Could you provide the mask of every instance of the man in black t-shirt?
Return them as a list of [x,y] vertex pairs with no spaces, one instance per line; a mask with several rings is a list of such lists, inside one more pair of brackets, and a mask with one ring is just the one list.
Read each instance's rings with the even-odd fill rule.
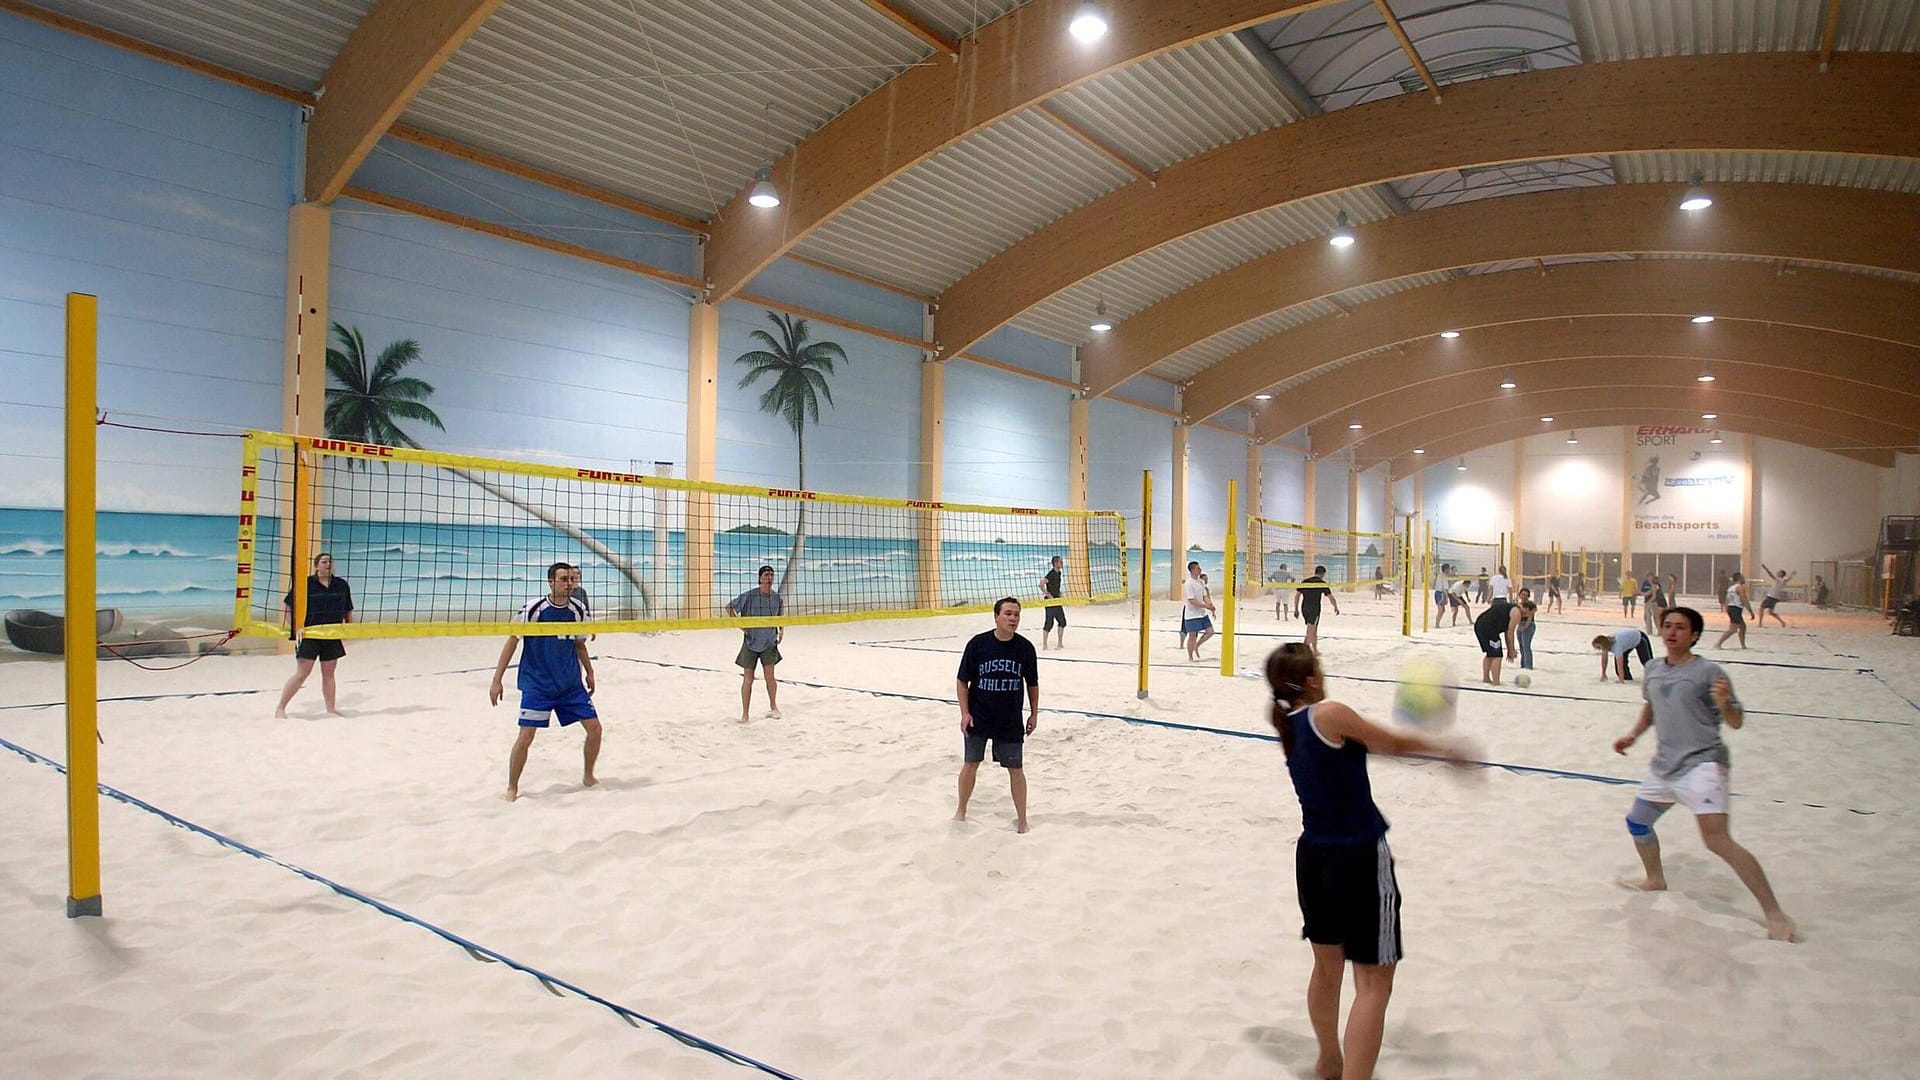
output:
[[[963,822],[988,742],[992,742],[994,760],[1008,771],[1018,833],[1028,832],[1023,756],[1023,739],[1037,728],[1038,700],[1037,653],[1030,642],[1016,634],[1020,616],[1020,603],[1010,596],[995,604],[995,629],[975,636],[966,645],[957,674],[957,691],[964,744],[963,761],[958,780],[958,806],[953,820]],[[1022,689],[1028,702],[1028,713],[1023,726],[1020,715]]]
[[[1048,635],[1058,626],[1058,646],[1064,649],[1064,633],[1067,623],[1064,606],[1048,605],[1045,609],[1041,649],[1048,649]],[[1062,557],[1054,556],[1051,562],[1051,568],[1042,580],[1042,595],[1050,599],[1056,599],[1062,596]]]
[[1502,656],[1509,660],[1517,659],[1519,655],[1515,643],[1515,637],[1521,618],[1521,609],[1502,597],[1495,597],[1488,607],[1476,617],[1473,624],[1475,635],[1483,651],[1483,684],[1501,685]]
[[[303,626],[294,630],[294,637],[299,642],[296,654],[296,671],[285,684],[274,715],[284,720],[286,707],[311,673],[316,660],[321,666],[323,699],[328,713],[336,716],[335,669],[337,662],[345,653],[344,643],[336,639],[315,639],[304,636],[305,627],[348,623],[352,621],[353,602],[348,581],[333,574],[333,559],[324,552],[314,558],[315,573],[305,581],[306,611]],[[294,593],[290,588],[283,600],[284,621],[291,624],[294,607]]]
[[1306,625],[1305,644],[1317,653],[1317,631],[1321,613],[1322,598],[1332,604],[1335,614],[1339,614],[1338,604],[1325,578],[1326,570],[1325,565],[1315,565],[1313,574],[1303,580],[1295,591],[1294,604],[1294,613],[1302,618]]

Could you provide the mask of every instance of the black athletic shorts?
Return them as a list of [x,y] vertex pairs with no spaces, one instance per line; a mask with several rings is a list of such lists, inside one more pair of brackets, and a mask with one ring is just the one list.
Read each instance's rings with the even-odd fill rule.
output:
[[1391,853],[1384,835],[1375,843],[1332,845],[1301,840],[1296,847],[1296,883],[1303,920],[1302,936],[1316,945],[1342,945],[1345,959],[1356,964],[1393,964],[1403,957],[1400,917],[1401,902]]
[[1763,611],[1772,610],[1776,608],[1778,601],[1776,597],[1768,596],[1763,599],[1761,607]]
[[303,660],[336,661],[345,655],[344,641],[330,639],[319,639],[303,636],[299,642],[296,654],[297,658]]
[[1046,606],[1045,611],[1045,619],[1043,627],[1043,632],[1052,630],[1056,625],[1063,628],[1068,624],[1064,606]]
[[1732,624],[1738,626],[1744,624],[1744,609],[1738,606],[1728,605],[1725,610]]
[[1485,656],[1496,658],[1502,657],[1505,651],[1503,643],[1504,630],[1489,637],[1482,637],[1479,642]]

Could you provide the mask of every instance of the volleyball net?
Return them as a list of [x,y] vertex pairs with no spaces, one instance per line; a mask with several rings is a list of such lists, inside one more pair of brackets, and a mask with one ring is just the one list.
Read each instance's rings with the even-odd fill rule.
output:
[[1502,544],[1498,542],[1474,542],[1435,535],[1430,537],[1427,560],[1429,589],[1442,590],[1463,579],[1476,582],[1484,576],[1490,576],[1502,563]]
[[1298,588],[1298,582],[1313,573],[1317,565],[1326,567],[1325,581],[1346,591],[1380,582],[1396,589],[1404,557],[1398,533],[1337,530],[1250,516],[1246,520],[1246,571],[1248,579],[1266,589]]
[[[307,627],[310,638],[344,638],[563,633],[569,624],[515,624],[511,620],[527,601],[549,594],[547,569],[556,562],[578,567],[579,589],[598,632],[809,624],[982,612],[1007,595],[1028,604],[1072,605],[1124,598],[1128,590],[1125,525],[1120,513],[914,501],[705,482],[595,468],[527,463],[254,431],[244,437],[234,625],[243,635],[286,636],[288,604],[295,624],[304,620],[306,577],[323,551],[353,590],[353,623]],[[728,604],[757,585],[759,567],[771,566],[784,613],[746,618],[725,615]],[[1054,556],[1062,558],[1061,597],[1043,600],[1042,581]]]

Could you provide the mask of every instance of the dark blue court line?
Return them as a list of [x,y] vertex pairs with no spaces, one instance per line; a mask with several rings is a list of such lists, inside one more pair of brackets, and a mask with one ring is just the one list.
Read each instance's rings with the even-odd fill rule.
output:
[[[171,825],[204,836],[222,846],[266,861],[398,920],[418,926],[465,950],[479,961],[502,964],[536,978],[547,991],[563,998],[562,989],[610,1010],[633,1027],[650,1026],[688,1046],[711,1053],[731,1063],[753,1068],[784,1080],[800,1080],[792,1074],[682,1030],[586,990],[570,982],[548,974],[328,878],[237,841],[104,784],[97,785],[100,794],[156,816]],[[65,775],[67,770],[63,764],[1,738],[0,746],[34,763],[45,765]]]
[[[1048,707],[1048,712],[1093,718],[1116,720],[1131,724],[1274,743],[1279,742],[1278,735],[1071,708]],[[1543,767],[1479,760],[1468,760],[1461,763],[1481,768],[1499,769],[1518,775],[1539,775],[1596,782],[1617,786],[1638,785],[1640,780]],[[956,705],[953,698],[869,689],[797,680],[782,680],[785,684],[951,706]],[[733,674],[730,670],[610,655],[602,658],[643,665],[712,674]],[[1826,809],[1826,804],[1793,803],[1780,799],[1766,799],[1770,803]],[[1445,762],[1449,759],[1417,754],[1399,756],[1420,761]],[[1877,811],[1838,807],[1858,816],[1876,816]],[[1735,791],[1740,798],[1755,798]]]
[[[241,696],[277,692],[277,687],[246,689],[191,691],[164,694],[116,696],[97,698],[98,703],[145,702],[207,697]],[[337,686],[364,685],[379,682],[405,680],[491,671],[490,667],[438,672],[416,673],[383,677],[375,679],[337,680]],[[0,711],[57,707],[65,705],[65,699],[54,701],[6,705],[0,706]]]
[[[1483,693],[1560,700],[1628,705],[1633,703],[1579,695],[1555,694],[1513,688],[1460,684],[1455,687],[1460,692]],[[1813,720],[1823,720],[1885,726],[1914,726],[1913,722],[1752,709],[1745,709],[1746,714]],[[1137,668],[1137,662],[1086,658],[1051,656],[1045,658],[1052,663],[1079,663]],[[862,646],[957,655],[953,650],[912,645],[871,642],[852,642]],[[1397,684],[1398,680],[1392,678],[1334,674],[1328,679],[1389,684]],[[1154,667],[1210,670],[1205,667],[1174,664],[1149,664]]]

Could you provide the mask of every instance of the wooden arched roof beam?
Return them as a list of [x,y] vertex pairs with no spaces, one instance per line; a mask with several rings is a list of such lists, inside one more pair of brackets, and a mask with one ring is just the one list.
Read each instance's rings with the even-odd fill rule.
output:
[[1920,406],[1920,349],[1857,336],[1792,326],[1723,320],[1703,328],[1676,319],[1617,316],[1514,323],[1480,328],[1458,339],[1422,338],[1397,349],[1360,360],[1295,386],[1257,410],[1258,432],[1270,439],[1322,420],[1340,419],[1402,389],[1428,386],[1467,374],[1496,390],[1500,374],[1510,369],[1521,375],[1522,389],[1532,385],[1523,365],[1568,360],[1611,362],[1602,358],[1660,357],[1698,369],[1704,361],[1719,366],[1735,362],[1764,376],[1774,368],[1809,370],[1845,382],[1859,396],[1885,395],[1905,405]]
[[[1427,468],[1447,464],[1462,455],[1547,431],[1581,430],[1649,424],[1740,432],[1773,438],[1883,467],[1893,466],[1894,449],[1873,445],[1852,432],[1832,432],[1807,424],[1792,405],[1761,399],[1750,408],[1720,409],[1717,421],[1701,422],[1698,409],[1687,406],[1649,407],[1611,402],[1598,406],[1568,402],[1555,406],[1556,424],[1541,425],[1537,410],[1531,415],[1512,415],[1472,409],[1438,414],[1368,448],[1355,459],[1356,468],[1367,469],[1386,461],[1391,477],[1402,478]],[[1413,455],[1415,447],[1427,450],[1425,455]]]
[[1910,194],[1794,184],[1720,184],[1716,204],[1706,213],[1690,214],[1677,208],[1686,184],[1641,184],[1589,187],[1479,200],[1386,219],[1356,229],[1359,242],[1344,251],[1313,240],[1284,248],[1206,280],[1150,306],[1080,348],[1084,379],[1094,396],[1100,396],[1164,358],[1220,332],[1284,308],[1374,282],[1480,264],[1601,253],[1703,253],[1814,261],[1920,273],[1920,199]]
[[744,188],[714,217],[704,262],[715,302],[731,297],[760,271],[822,225],[873,190],[945,148],[986,127],[1082,83],[1180,47],[1327,4],[1325,0],[1103,0],[1109,32],[1094,44],[1080,43],[1066,31],[1079,0],[1035,0],[987,24],[959,46],[958,59],[913,66],[857,102],[783,155],[771,170],[784,201],[767,211],[748,205]]
[[1778,151],[1920,158],[1920,96],[1909,91],[1920,79],[1920,55],[1858,53],[1826,75],[1812,76],[1813,57],[1803,54],[1747,54],[1679,57],[1577,65],[1450,86],[1443,105],[1412,93],[1272,128],[1161,170],[1154,186],[1136,181],[1065,215],[1004,250],[943,291],[934,329],[944,353],[958,353],[1040,301],[1108,267],[1195,232],[1292,201],[1440,170],[1535,159],[1652,151]]
[[1265,388],[1314,372],[1339,360],[1457,328],[1466,336],[1481,327],[1562,318],[1633,315],[1685,319],[1704,312],[1728,319],[1806,326],[1909,345],[1920,345],[1920,288],[1898,281],[1839,271],[1805,269],[1784,278],[1767,264],[1730,261],[1644,260],[1563,265],[1544,275],[1525,270],[1473,276],[1408,290],[1357,307],[1345,317],[1318,319],[1254,343],[1198,374],[1187,386],[1182,402],[1189,422],[1199,422]]
[[[1487,373],[1477,372],[1419,385],[1377,399],[1348,415],[1330,417],[1309,428],[1309,447],[1316,457],[1336,454],[1352,446],[1363,456],[1372,441],[1393,439],[1400,428],[1436,414],[1476,408],[1555,416],[1556,424],[1541,430],[1565,429],[1551,410],[1555,404],[1598,406],[1637,401],[1673,406],[1700,404],[1695,423],[1707,412],[1738,412],[1752,399],[1768,399],[1799,406],[1806,425],[1832,431],[1855,431],[1871,445],[1920,445],[1920,403],[1909,395],[1865,393],[1857,384],[1824,376],[1811,363],[1800,370],[1731,364],[1716,365],[1714,384],[1698,384],[1699,362],[1669,358],[1624,358],[1600,356],[1529,364],[1517,370],[1519,388],[1504,392]],[[1361,431],[1350,430],[1349,422],[1363,423]]]
[[339,195],[357,168],[403,112],[414,96],[501,4],[502,0],[389,0],[372,5],[324,74],[307,132],[304,198],[325,204]]

